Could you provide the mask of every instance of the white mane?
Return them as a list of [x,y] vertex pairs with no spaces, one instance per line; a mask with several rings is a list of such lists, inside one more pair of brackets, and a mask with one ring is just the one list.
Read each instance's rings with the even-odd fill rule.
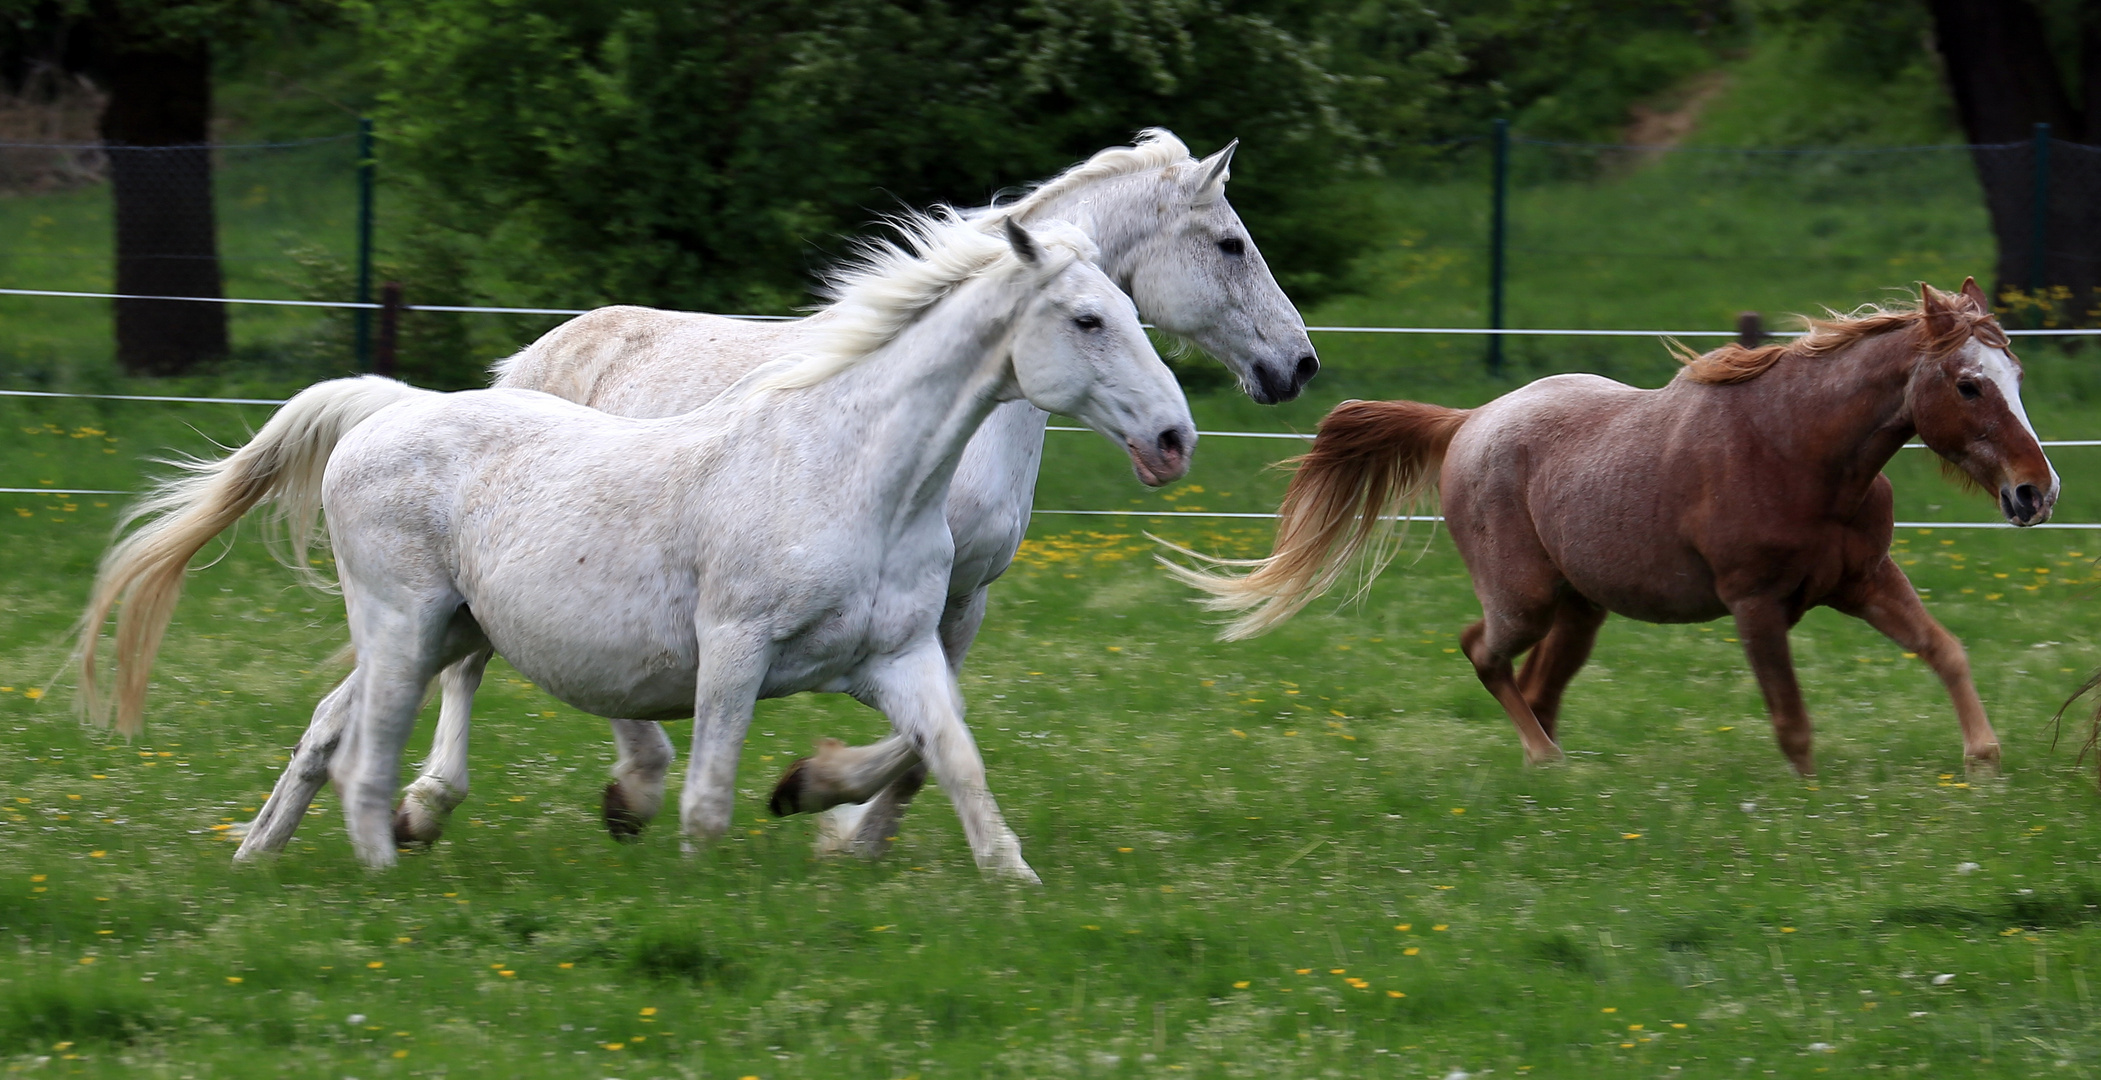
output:
[[1141,172],[1194,162],[1194,157],[1179,138],[1165,128],[1147,128],[1140,132],[1133,146],[1105,148],[1083,162],[1036,186],[1014,202],[994,205],[971,213],[972,218],[996,220],[1002,214],[1023,221],[1049,203],[1087,185]]
[[[890,220],[900,239],[867,241],[854,262],[831,273],[823,292],[832,300],[808,325],[812,340],[793,367],[762,380],[760,390],[793,389],[815,385],[857,364],[884,345],[965,282],[981,277],[1003,277],[1032,270],[1015,253],[1003,234],[990,232],[954,208],[940,207],[930,213],[907,212]],[[1099,254],[1095,244],[1077,227],[1061,222],[1047,222],[1029,228],[1046,260],[1041,270],[1046,281],[1077,260],[1092,260]]]

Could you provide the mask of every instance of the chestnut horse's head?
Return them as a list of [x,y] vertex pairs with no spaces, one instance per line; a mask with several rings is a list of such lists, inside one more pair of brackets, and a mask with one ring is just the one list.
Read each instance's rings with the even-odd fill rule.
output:
[[1968,279],[1958,294],[1922,286],[1922,354],[1907,389],[1909,412],[1921,440],[1966,477],[1987,491],[1995,492],[2006,519],[2020,527],[2046,522],[2059,495],[2059,480],[2025,414],[2020,395],[2022,370],[1975,279]]

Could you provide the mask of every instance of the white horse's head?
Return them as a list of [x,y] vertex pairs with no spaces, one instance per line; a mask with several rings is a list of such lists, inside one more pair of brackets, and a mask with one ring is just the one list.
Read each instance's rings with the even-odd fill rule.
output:
[[1151,487],[1173,482],[1187,471],[1197,435],[1182,391],[1146,336],[1130,298],[1099,268],[1082,256],[1093,251],[1093,244],[1079,229],[1061,222],[1038,225],[1035,233],[1008,218],[1003,228],[1016,257],[1038,275],[1039,287],[1015,323],[1012,352],[1014,377],[1020,393],[1040,409],[1075,417],[1128,453],[1138,478]]
[[1156,128],[1142,132],[1134,147],[1110,147],[1002,209],[1026,222],[1054,217],[1080,223],[1103,248],[1100,263],[1134,300],[1141,315],[1163,331],[1194,343],[1233,371],[1245,393],[1262,405],[1293,400],[1320,366],[1302,319],[1276,282],[1243,222],[1224,196],[1237,141],[1199,162],[1173,134]]

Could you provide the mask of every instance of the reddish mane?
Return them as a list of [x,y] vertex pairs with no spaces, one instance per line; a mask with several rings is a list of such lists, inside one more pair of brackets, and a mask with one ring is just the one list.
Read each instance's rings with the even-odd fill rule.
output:
[[1929,314],[1921,303],[1898,308],[1867,306],[1850,313],[1826,318],[1800,317],[1808,333],[1788,343],[1749,348],[1734,342],[1700,355],[1675,342],[1669,343],[1684,366],[1683,377],[1695,382],[1724,385],[1756,379],[1785,357],[1818,357],[1838,352],[1866,338],[1890,332],[1916,331],[1922,351],[1938,359],[1960,348],[1973,337],[1993,348],[2007,348],[2010,342],[1992,314],[1965,303],[1963,296],[1933,290],[1946,305],[1943,311]]

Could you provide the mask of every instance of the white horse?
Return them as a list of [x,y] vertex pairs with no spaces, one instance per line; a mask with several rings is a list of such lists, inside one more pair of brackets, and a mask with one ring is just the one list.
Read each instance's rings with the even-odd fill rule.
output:
[[622,418],[535,392],[496,389],[440,395],[376,377],[325,382],[298,395],[244,448],[168,488],[150,504],[165,513],[118,545],[105,561],[84,626],[82,687],[94,687],[93,647],[112,604],[119,608],[119,721],[135,731],[153,650],[191,555],[260,499],[275,497],[302,515],[321,499],[344,588],[357,667],[319,706],[308,737],[241,848],[241,857],[282,847],[326,770],[342,794],[351,839],[366,864],[391,866],[397,853],[391,818],[402,749],[432,677],[464,657],[492,649],[553,695],[588,713],[653,721],[694,716],[694,740],[680,812],[688,838],[720,838],[730,825],[736,764],[756,699],[805,691],[845,692],[884,712],[911,750],[872,766],[880,786],[925,760],[954,802],[980,868],[1034,881],[988,790],[937,630],[954,554],[943,508],[964,445],[1000,402],[1021,399],[1076,417],[1127,450],[1141,480],[1158,486],[1184,474],[1196,435],[1180,390],[1144,335],[1130,301],[1089,259],[1095,247],[1076,227],[1050,226],[1037,238],[1011,221],[997,237],[955,217],[908,219],[905,248],[883,246],[846,279],[803,357],[760,367],[696,413],[657,421]]
[[[1142,133],[1135,146],[1106,149],[1014,202],[970,214],[988,229],[1005,220],[1068,220],[1082,227],[1099,245],[1099,264],[1156,327],[1195,343],[1234,371],[1245,393],[1262,404],[1292,400],[1319,366],[1303,324],[1224,195],[1233,145],[1199,162],[1173,134],[1155,128]],[[540,390],[622,416],[661,417],[697,409],[763,361],[804,348],[833,315],[775,324],[635,307],[608,307],[563,324],[497,367],[497,386]],[[952,670],[959,671],[985,615],[987,587],[1009,566],[1027,530],[1048,415],[1025,400],[998,407],[966,448],[950,490],[947,519],[956,543],[939,635]],[[778,814],[816,809],[847,799],[824,819],[819,846],[874,857],[885,851],[925,772],[914,769],[880,793],[861,791],[851,781],[860,754],[886,759],[902,749],[893,741],[862,751],[825,739],[816,756],[796,763],[772,801]],[[403,842],[433,842],[468,791],[468,705],[488,656],[476,653],[441,676],[443,704],[431,755],[402,799],[396,834]],[[612,723],[619,754],[604,799],[605,821],[615,837],[629,838],[659,811],[674,750],[660,724],[619,718]]]

